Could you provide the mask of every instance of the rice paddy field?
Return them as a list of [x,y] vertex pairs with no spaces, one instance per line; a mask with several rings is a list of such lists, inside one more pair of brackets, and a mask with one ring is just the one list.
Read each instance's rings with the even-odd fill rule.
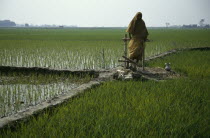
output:
[[[125,32],[125,29],[90,29],[85,28],[81,29],[31,29],[0,29],[0,66],[9,66],[32,67],[43,67],[59,69],[70,69],[74,70],[81,69],[93,69],[98,70],[102,68],[106,68],[107,69],[115,67],[119,65],[118,60],[122,55],[123,51],[123,41],[121,40],[124,36]],[[147,44],[146,57],[158,54],[174,48],[193,47],[202,47],[209,46],[210,42],[209,35],[210,37],[210,30],[192,30],[170,29],[153,29],[149,30],[151,42]]]
[[[107,82],[96,88],[89,90],[77,97],[72,99],[56,108],[45,112],[35,117],[31,117],[28,122],[22,122],[14,128],[8,128],[1,130],[0,137],[144,137],[148,136],[159,137],[209,137],[210,135],[210,75],[210,51],[206,50],[202,51],[197,50],[181,52],[145,63],[150,67],[164,67],[164,62],[170,62],[173,70],[181,74],[180,78],[161,82],[149,81],[115,81]],[[6,29],[0,29],[0,66],[37,67],[44,67],[56,69],[68,69],[75,70],[92,69],[96,70],[113,68],[119,66],[118,60],[123,54],[123,39],[126,29],[112,28],[103,29],[98,28],[62,29],[20,29],[8,28]],[[81,84],[90,81],[90,77],[79,78],[71,76],[43,75],[32,74],[28,76],[14,73],[10,74],[5,74],[0,72],[0,115],[3,117],[14,113],[30,105],[35,105],[41,102],[70,90]],[[146,50],[146,57],[153,56],[172,49],[177,49],[197,47],[210,47],[210,30],[200,29],[149,29],[149,38],[151,41],[147,43]]]

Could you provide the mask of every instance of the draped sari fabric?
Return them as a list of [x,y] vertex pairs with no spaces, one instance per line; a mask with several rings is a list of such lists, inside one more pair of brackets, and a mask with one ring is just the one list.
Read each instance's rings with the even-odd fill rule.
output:
[[138,12],[132,20],[129,25],[126,31],[127,32],[132,35],[132,39],[130,41],[128,45],[129,58],[133,60],[135,59],[140,60],[142,60],[142,57],[145,46],[145,40],[147,39],[148,33],[145,23],[142,18],[142,13]]

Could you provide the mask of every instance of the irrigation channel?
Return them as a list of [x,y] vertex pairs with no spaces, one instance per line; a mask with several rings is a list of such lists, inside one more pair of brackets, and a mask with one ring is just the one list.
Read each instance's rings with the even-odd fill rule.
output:
[[[161,68],[147,68],[147,66],[143,72],[141,68],[138,68],[136,72],[134,72],[128,69],[124,69],[123,67],[119,67],[107,70],[77,70],[73,71],[69,70],[57,70],[53,69],[32,67],[30,68],[24,67],[20,67],[0,66],[0,128],[3,128],[8,125],[10,126],[15,125],[16,121],[27,120],[30,116],[38,114],[44,110],[51,108],[63,103],[67,100],[76,96],[106,81],[110,81],[115,79],[122,80],[132,79],[145,80],[153,80],[157,81],[179,77],[179,75],[173,71],[168,72]],[[33,74],[32,77],[36,77],[40,75],[43,77],[51,77],[54,79],[51,75],[56,75],[62,77],[67,75],[73,77],[73,80],[69,81],[62,80],[57,82],[53,81],[51,83],[43,82],[39,83],[31,82],[33,83],[27,82],[25,85],[24,81],[27,81],[30,74]],[[210,50],[210,47],[204,47],[202,48],[197,48],[177,49],[166,52],[155,56],[146,58],[145,60],[148,61],[159,58],[178,52],[189,50]],[[27,79],[21,82],[21,83],[17,81],[20,74]],[[86,81],[82,81],[88,76],[90,77]]]

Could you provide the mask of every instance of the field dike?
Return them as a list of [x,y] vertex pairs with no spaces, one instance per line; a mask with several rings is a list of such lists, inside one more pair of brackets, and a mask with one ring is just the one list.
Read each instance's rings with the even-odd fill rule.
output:
[[[147,68],[147,66],[143,72],[141,68],[138,68],[137,72],[132,72],[131,70],[120,67],[108,70],[101,70],[97,71],[91,70],[73,71],[67,70],[58,70],[46,68],[31,67],[33,68],[20,67],[0,66],[0,71],[6,73],[10,71],[13,71],[26,74],[37,72],[45,74],[70,74],[78,76],[89,75],[93,77],[93,79],[87,83],[83,84],[67,93],[60,95],[59,96],[41,103],[35,106],[30,106],[30,107],[15,114],[6,117],[0,118],[0,129],[2,129],[9,126],[10,127],[15,127],[17,123],[18,122],[23,121],[27,121],[31,116],[35,115],[35,116],[44,111],[47,109],[50,109],[55,107],[61,104],[70,99],[75,97],[84,92],[101,84],[106,81],[110,81],[115,79],[122,80],[126,80],[135,79],[143,81],[144,80],[153,80],[157,81],[179,77],[179,74],[178,74],[173,71],[168,72],[161,68]],[[179,49],[171,50],[155,56],[146,58],[147,59],[144,60],[149,61],[169,55],[174,53],[191,50],[210,50],[210,47],[203,47],[201,48],[193,48]]]

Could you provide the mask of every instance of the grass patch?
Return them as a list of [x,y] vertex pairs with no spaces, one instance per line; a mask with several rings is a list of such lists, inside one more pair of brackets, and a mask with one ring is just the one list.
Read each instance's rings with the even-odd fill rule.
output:
[[187,77],[199,79],[206,78],[210,79],[210,67],[209,65],[210,57],[209,55],[210,51],[202,51],[196,50],[198,51],[189,51],[176,53],[166,57],[163,58],[165,59],[160,58],[149,62],[148,61],[147,66],[156,67],[158,66],[164,68],[166,62],[167,63],[171,63],[171,65],[172,69],[184,75],[187,75]]

